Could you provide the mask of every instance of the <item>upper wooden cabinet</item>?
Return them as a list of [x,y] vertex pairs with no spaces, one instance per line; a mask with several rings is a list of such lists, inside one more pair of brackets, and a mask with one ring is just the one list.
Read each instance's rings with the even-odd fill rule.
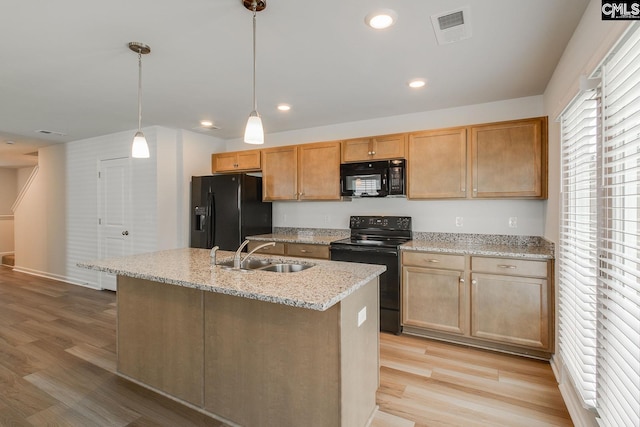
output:
[[439,198],[464,198],[467,194],[466,188],[467,172],[467,147],[466,128],[454,128],[448,129],[422,132],[409,135],[408,148],[407,177],[407,197],[416,199]]
[[405,157],[405,147],[407,139],[407,134],[395,134],[393,135],[388,135],[346,140],[342,141],[342,150],[341,157],[343,163],[349,162],[403,158]]
[[471,170],[472,188],[472,198],[536,198],[541,199],[547,197],[547,156],[548,146],[547,135],[547,117],[536,118],[473,126],[470,129]]
[[212,173],[243,171],[256,171],[261,169],[261,150],[248,150],[244,151],[219,153],[212,154]]
[[305,145],[277,147],[263,150],[263,200],[269,201],[282,200],[340,200],[339,172],[340,162],[340,142],[324,142]]
[[298,146],[283,146],[262,150],[263,163],[262,165],[263,187],[263,200],[267,201],[284,200],[297,200],[298,191],[297,176],[297,170],[298,164],[297,160]]

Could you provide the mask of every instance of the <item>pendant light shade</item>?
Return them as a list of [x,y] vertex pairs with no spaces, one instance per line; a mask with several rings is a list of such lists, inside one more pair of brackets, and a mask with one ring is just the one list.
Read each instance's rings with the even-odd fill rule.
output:
[[130,42],[128,46],[130,50],[138,53],[138,66],[139,70],[138,77],[138,129],[134,136],[132,147],[132,158],[150,158],[149,148],[145,137],[141,129],[142,107],[142,55],[150,53],[151,50],[149,46],[145,44],[136,42]]
[[244,135],[244,142],[251,144],[264,144],[264,132],[261,118],[257,112],[258,111],[252,111],[248,119]]
[[264,144],[264,131],[261,118],[257,110],[256,87],[256,13],[266,8],[266,2],[263,0],[259,1],[255,0],[243,0],[243,4],[245,7],[253,12],[253,110],[250,114],[245,128],[244,141],[245,143],[254,144]]

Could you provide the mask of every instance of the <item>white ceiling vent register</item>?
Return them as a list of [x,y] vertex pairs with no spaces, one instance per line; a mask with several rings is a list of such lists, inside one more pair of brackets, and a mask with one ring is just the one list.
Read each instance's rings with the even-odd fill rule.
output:
[[431,16],[432,23],[439,46],[440,45],[448,44],[470,38],[472,33],[470,8],[466,6],[459,9],[438,14]]

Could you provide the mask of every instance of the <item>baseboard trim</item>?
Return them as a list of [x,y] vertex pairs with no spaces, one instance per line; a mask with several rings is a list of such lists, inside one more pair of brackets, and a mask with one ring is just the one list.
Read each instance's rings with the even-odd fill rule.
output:
[[561,359],[557,354],[550,360],[550,365],[558,383],[558,387],[566,406],[574,426],[579,427],[598,427],[597,417],[597,413],[584,407],[582,401],[574,387],[569,375],[564,369]]
[[53,280],[59,281],[65,283],[97,290],[102,290],[97,284],[88,283],[86,282],[82,283],[65,276],[58,275],[40,271],[27,268],[19,266],[14,266],[13,271]]

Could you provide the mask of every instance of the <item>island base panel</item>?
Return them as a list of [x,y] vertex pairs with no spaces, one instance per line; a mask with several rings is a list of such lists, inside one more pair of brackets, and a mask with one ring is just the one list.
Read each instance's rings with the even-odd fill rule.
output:
[[[205,409],[242,425],[259,426],[365,426],[375,408],[375,393],[378,387],[378,293],[377,278],[374,283],[370,283],[331,308],[323,312],[211,293],[205,294]],[[358,327],[358,314],[366,306],[367,319]]]

